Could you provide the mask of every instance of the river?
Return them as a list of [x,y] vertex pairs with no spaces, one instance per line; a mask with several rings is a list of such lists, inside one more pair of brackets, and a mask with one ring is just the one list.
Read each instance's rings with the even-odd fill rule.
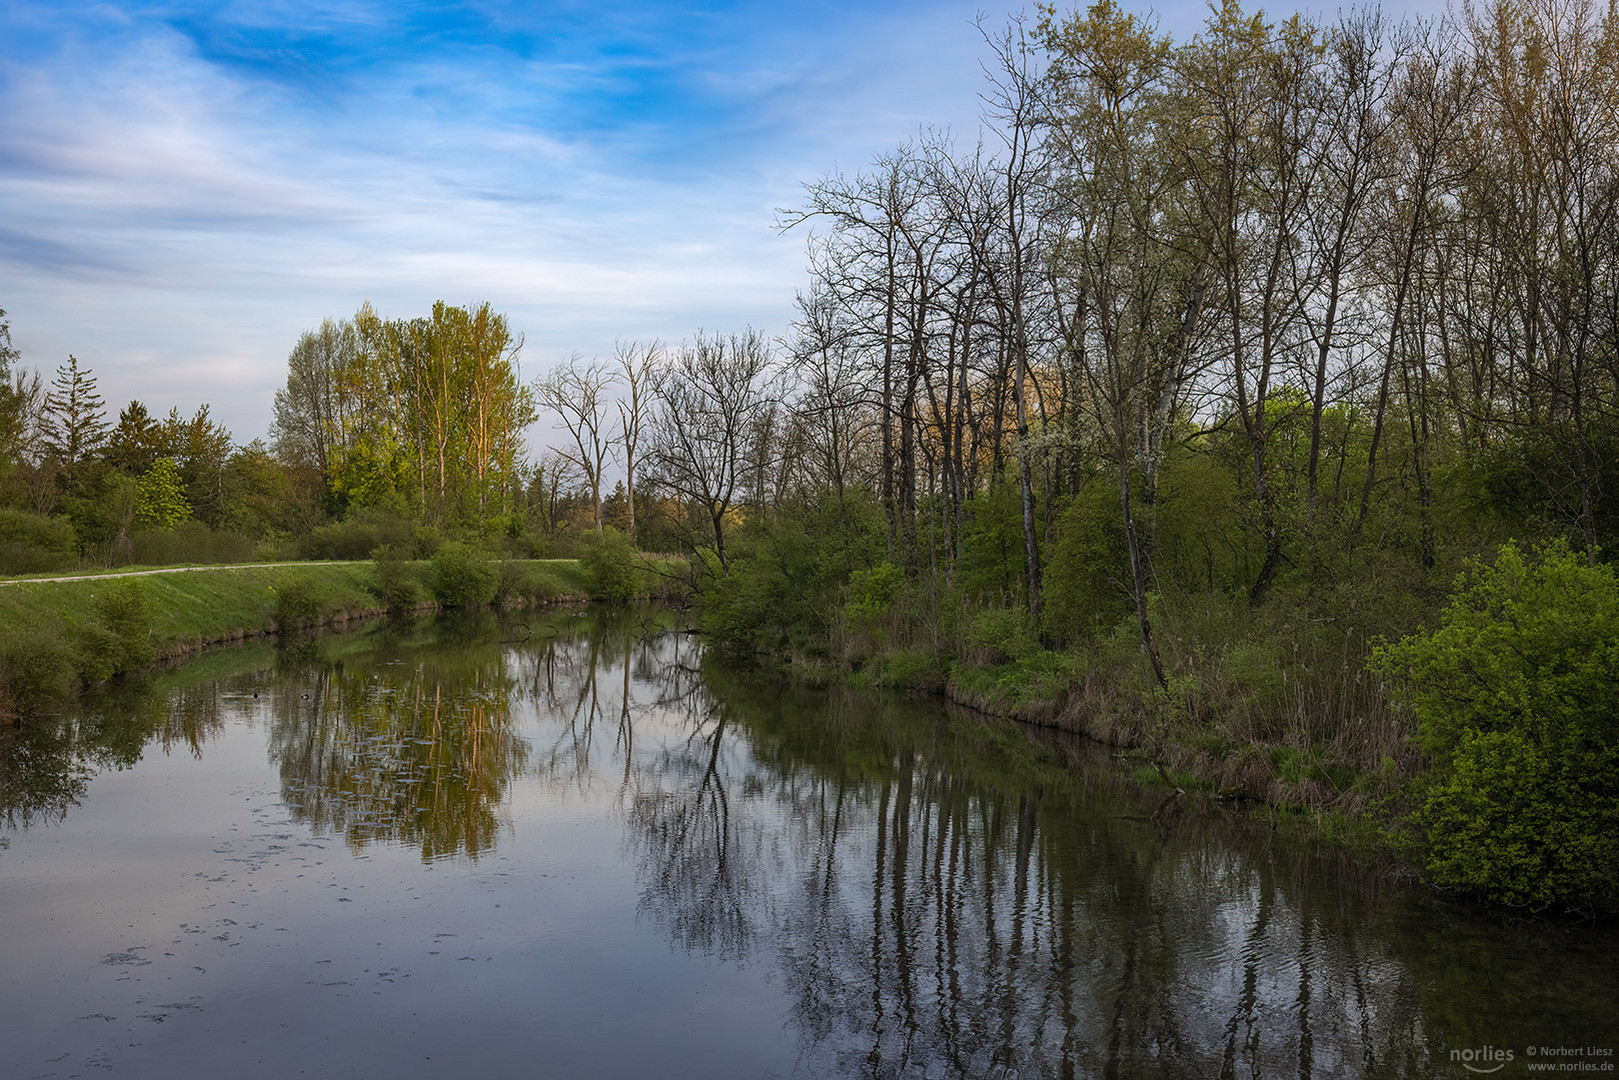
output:
[[1142,786],[1106,748],[981,718],[931,699],[811,688],[725,667],[655,611],[519,615],[530,625],[478,616],[377,624],[355,632],[220,651],[0,736],[0,1075],[24,1077],[431,1077],[462,1068],[497,1077],[1409,1077],[1531,1074],[1536,1064],[1585,1062],[1581,1075],[1613,1073],[1619,994],[1619,936],[1613,928],[1509,916],[1450,904],[1302,840],[1266,813]]

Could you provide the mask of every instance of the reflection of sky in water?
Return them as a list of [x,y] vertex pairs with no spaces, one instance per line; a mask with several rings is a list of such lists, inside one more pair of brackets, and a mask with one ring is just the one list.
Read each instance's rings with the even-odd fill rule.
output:
[[1448,1065],[1447,1046],[1521,1044],[1549,1033],[1600,1042],[1615,989],[1613,934],[1566,935],[1443,910],[1287,843],[1259,823],[1117,780],[1107,760],[1059,739],[1043,754],[937,707],[783,687],[705,666],[694,639],[673,635],[637,640],[592,620],[558,619],[581,632],[503,649],[493,624],[449,623],[335,639],[282,654],[250,653],[223,683],[161,684],[92,704],[39,746],[71,747],[103,768],[83,789],[49,787],[75,770],[59,761],[31,789],[10,764],[4,794],[34,799],[30,828],[10,828],[0,859],[0,966],[9,974],[0,1012],[5,1060],[42,1076],[113,1065],[117,1075],[338,1073],[428,1076],[457,1061],[513,1072],[602,1076],[801,1075],[1421,1076]]

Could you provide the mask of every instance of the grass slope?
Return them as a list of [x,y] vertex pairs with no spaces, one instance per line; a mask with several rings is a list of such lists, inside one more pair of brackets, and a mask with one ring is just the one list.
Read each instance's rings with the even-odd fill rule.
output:
[[[266,634],[285,628],[330,625],[387,611],[375,563],[351,563],[199,568],[188,572],[137,576],[126,574],[63,582],[21,581],[0,587],[0,714],[19,714],[47,707],[112,674],[189,654],[211,644]],[[585,572],[576,560],[531,560],[501,564],[497,604],[514,608],[587,595]],[[415,582],[414,596],[431,596],[429,563],[406,563],[402,569]]]

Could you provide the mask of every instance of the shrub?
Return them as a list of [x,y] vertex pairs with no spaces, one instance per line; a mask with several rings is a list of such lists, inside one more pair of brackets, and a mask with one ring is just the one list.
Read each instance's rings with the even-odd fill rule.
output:
[[71,637],[77,649],[76,669],[90,683],[103,682],[119,674],[140,669],[151,664],[156,654],[152,641],[153,620],[147,605],[145,587],[139,581],[126,581],[103,588],[95,597],[96,621],[72,629]]
[[49,517],[14,509],[0,509],[0,574],[10,575],[47,572],[70,567],[76,559],[75,538],[72,526],[66,519]]
[[11,640],[0,641],[0,698],[7,698],[18,713],[27,714],[70,696],[79,684],[72,648],[54,632],[20,634]]
[[1025,610],[1013,608],[988,608],[974,616],[967,636],[969,645],[982,653],[981,662],[994,665],[1025,658],[1039,651],[1039,642],[1030,624],[1030,618]]
[[609,526],[601,535],[588,539],[581,561],[589,593],[595,599],[615,603],[627,603],[642,592],[642,573],[637,564],[637,556],[628,536]]
[[169,529],[142,531],[131,537],[131,556],[134,562],[144,565],[199,565],[250,562],[257,556],[257,547],[253,540],[240,533],[213,530],[201,521],[190,520]]
[[420,592],[416,578],[397,547],[381,547],[372,554],[376,578],[373,592],[390,612],[406,610],[420,601]]
[[435,598],[442,607],[451,608],[489,605],[494,600],[498,582],[497,568],[486,552],[460,542],[450,542],[440,546],[431,559],[431,586]]
[[1437,629],[1374,650],[1373,668],[1399,679],[1417,714],[1419,742],[1431,761],[1410,826],[1431,877],[1440,885],[1504,903],[1540,908],[1557,906],[1619,910],[1619,715],[1612,706],[1619,697],[1619,584],[1611,567],[1587,565],[1560,543],[1525,557],[1509,543],[1490,567],[1476,565],[1463,575]]
[[[779,519],[749,518],[729,542],[730,572],[721,572],[716,560],[692,563],[687,569],[696,572],[693,583],[701,582],[702,626],[716,641],[737,652],[819,649],[823,656],[843,610],[851,572],[864,572],[879,559],[885,542],[882,512],[870,498],[852,495],[841,499],[830,495],[793,504]],[[904,582],[895,567],[884,597],[874,599],[886,613],[888,603]],[[667,591],[673,567],[667,565],[651,575]]]
[[355,561],[368,559],[374,550],[383,546],[420,546],[409,522],[402,518],[384,512],[367,510],[359,512],[346,520],[329,524],[312,530],[299,544],[304,557],[313,560],[332,560]]
[[884,661],[878,681],[882,685],[900,689],[913,689],[937,692],[944,688],[945,675],[931,651],[924,648],[915,647],[890,654]]
[[100,592],[96,599],[96,610],[99,621],[116,643],[115,673],[139,669],[152,663],[155,653],[152,641],[153,618],[147,603],[146,587],[139,581],[124,581]]
[[1097,481],[1069,501],[1061,512],[1045,571],[1043,590],[1043,615],[1046,631],[1062,642],[1102,634],[1130,611],[1131,601],[1122,581],[1128,579],[1128,547],[1121,523],[1117,488]]
[[904,583],[903,571],[893,564],[885,561],[867,570],[856,570],[851,573],[848,585],[848,597],[845,612],[851,624],[863,629],[873,628],[887,616]]
[[285,631],[309,625],[317,621],[321,614],[321,604],[313,583],[301,578],[293,578],[284,581],[274,589],[274,614],[278,629]]

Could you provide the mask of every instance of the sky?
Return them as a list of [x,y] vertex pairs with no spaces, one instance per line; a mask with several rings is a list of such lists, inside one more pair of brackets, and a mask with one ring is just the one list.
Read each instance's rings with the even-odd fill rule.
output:
[[[968,145],[977,138],[985,45],[974,19],[1003,28],[1010,11],[957,0],[741,0],[413,3],[397,0],[113,0],[6,0],[0,15],[0,294],[22,363],[49,376],[73,353],[96,377],[111,416],[136,397],[155,415],[203,404],[243,442],[266,434],[288,354],[301,333],[371,302],[384,318],[426,315],[434,302],[494,305],[525,338],[523,373],[530,378],[572,353],[610,355],[618,338],[678,342],[697,331],[785,333],[805,274],[805,235],[773,229],[777,209],[801,205],[803,184],[836,171],[852,174],[928,125],[947,128]],[[1164,29],[1189,37],[1208,9],[1190,2],[1161,8]]]

